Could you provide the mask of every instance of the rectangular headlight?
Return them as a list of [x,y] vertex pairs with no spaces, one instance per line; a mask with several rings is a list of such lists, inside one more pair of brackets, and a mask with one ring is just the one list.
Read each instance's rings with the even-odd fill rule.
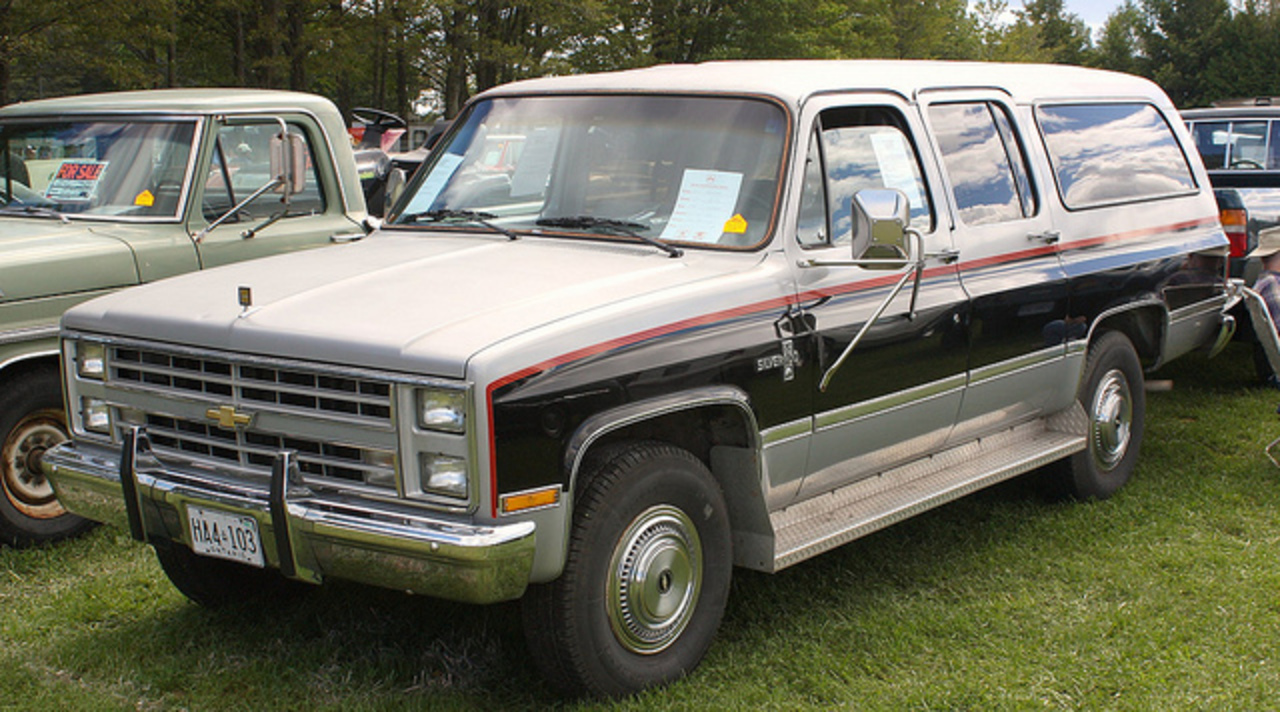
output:
[[456,433],[464,433],[466,429],[466,391],[423,387],[416,390],[417,424],[421,429]]
[[467,463],[465,459],[436,453],[420,453],[422,487],[426,492],[464,500],[468,495],[468,480]]
[[81,378],[99,380],[103,380],[105,373],[105,345],[97,342],[77,341],[76,346],[76,367],[77,373]]
[[110,434],[110,412],[109,407],[103,400],[92,398],[81,398],[81,417],[84,428],[89,431],[102,434]]

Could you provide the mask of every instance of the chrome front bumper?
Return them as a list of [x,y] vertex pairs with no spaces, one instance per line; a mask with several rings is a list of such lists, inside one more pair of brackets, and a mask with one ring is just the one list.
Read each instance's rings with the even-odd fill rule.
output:
[[168,466],[153,456],[143,427],[128,431],[120,451],[87,442],[67,442],[45,453],[42,466],[63,506],[80,516],[126,528],[140,541],[161,538],[192,545],[186,516],[188,503],[256,519],[267,565],[279,568],[286,577],[317,583],[329,576],[463,602],[484,603],[515,599],[522,595],[528,582],[535,550],[535,525],[529,521],[488,527],[451,521],[441,516],[426,516],[409,508],[337,494],[315,493],[302,485],[290,452],[278,453],[268,490],[220,477],[215,472]]

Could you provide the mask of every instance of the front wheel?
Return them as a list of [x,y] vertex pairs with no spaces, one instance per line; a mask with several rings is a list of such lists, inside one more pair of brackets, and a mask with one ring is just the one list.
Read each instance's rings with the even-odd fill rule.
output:
[[19,547],[54,541],[76,535],[91,528],[92,522],[67,512],[59,503],[41,468],[44,452],[69,438],[63,411],[60,381],[55,368],[41,368],[7,381],[0,392],[0,487],[0,542]]
[[612,449],[595,460],[583,474],[588,478],[578,498],[564,572],[555,582],[531,587],[523,603],[526,637],[535,660],[554,684],[572,694],[619,696],[673,681],[696,667],[709,647],[722,617],[731,579],[732,557],[728,514],[719,486],[702,462],[684,450],[660,443],[642,443]]
[[1127,483],[1135,468],[1144,430],[1145,398],[1143,375],[1139,359],[1129,339],[1119,332],[1105,332],[1090,346],[1078,398],[1088,418],[1088,448],[1051,466],[1054,488],[1057,492],[1080,499],[1104,499],[1111,496]]

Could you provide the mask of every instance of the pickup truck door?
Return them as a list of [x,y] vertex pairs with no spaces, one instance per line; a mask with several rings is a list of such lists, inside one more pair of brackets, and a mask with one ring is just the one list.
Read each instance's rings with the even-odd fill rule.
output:
[[[931,131],[942,168],[946,197],[954,216],[953,230],[961,281],[972,302],[967,331],[970,344],[968,385],[952,442],[960,442],[1041,413],[1056,384],[1066,383],[1065,344],[1072,329],[1084,329],[1083,321],[1073,321],[1067,311],[1067,282],[1058,254],[1058,234],[1029,161],[1030,135],[1019,131],[1018,115],[1007,96],[997,91],[932,91],[922,93],[920,110]],[[1029,113],[1023,126],[1031,125]]]
[[202,268],[325,244],[364,235],[362,229],[347,216],[329,148],[317,125],[304,117],[288,117],[289,132],[302,135],[308,153],[304,190],[292,196],[286,211],[279,191],[268,191],[246,205],[227,221],[204,233],[209,225],[271,181],[273,177],[270,155],[270,138],[279,134],[279,121],[270,117],[227,119],[214,125],[202,174],[197,181],[197,201],[190,212],[189,230],[197,238]]
[[[810,331],[804,372],[811,380],[814,409],[806,476],[798,492],[801,498],[868,476],[936,449],[944,442],[954,423],[964,388],[967,348],[963,331],[968,305],[954,265],[950,265],[950,231],[939,227],[939,213],[929,188],[938,182],[936,167],[919,159],[923,151],[918,120],[898,95],[878,95],[823,99],[820,107],[807,111],[800,160],[804,161],[795,232],[786,248],[795,254],[798,307]],[[911,282],[889,301],[877,319],[873,316],[911,266],[887,269],[823,264],[852,260],[852,196],[860,190],[886,188],[901,190],[910,203],[912,227],[920,231],[927,260],[917,292]],[[838,370],[833,367],[861,329],[874,318],[863,337]]]

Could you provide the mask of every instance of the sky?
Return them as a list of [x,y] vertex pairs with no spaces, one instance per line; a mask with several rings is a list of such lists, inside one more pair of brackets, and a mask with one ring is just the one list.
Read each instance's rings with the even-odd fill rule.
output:
[[[1067,12],[1078,16],[1094,29],[1100,29],[1110,14],[1122,4],[1122,0],[1066,0],[1064,4]],[[1021,2],[1009,2],[1010,6],[1017,5],[1021,6]]]
[[[1067,13],[1077,15],[1094,31],[1095,37],[1102,28],[1110,14],[1122,4],[1124,0],[1065,0],[1064,5]],[[1022,0],[1005,0],[1009,11],[1021,10],[1023,6]]]

